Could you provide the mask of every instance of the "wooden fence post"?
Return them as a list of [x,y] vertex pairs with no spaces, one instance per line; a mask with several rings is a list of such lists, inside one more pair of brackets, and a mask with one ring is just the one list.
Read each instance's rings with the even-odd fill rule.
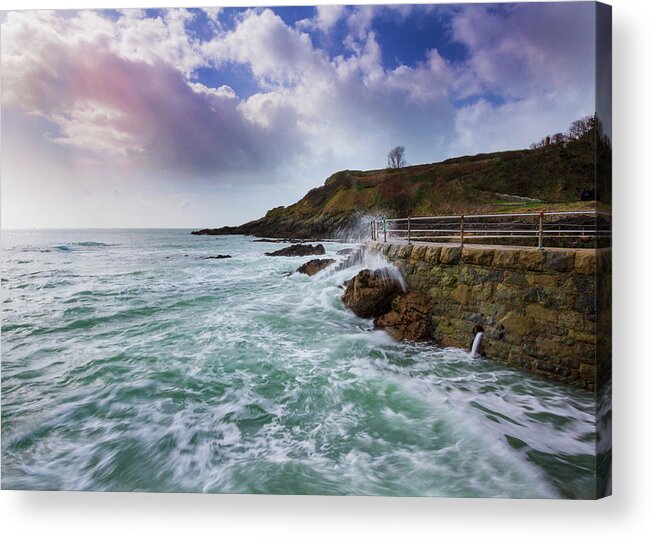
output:
[[384,243],[388,242],[387,241],[387,225],[386,218],[384,218],[383,221],[383,225]]
[[408,244],[411,244],[411,231],[410,220],[410,216],[408,216],[407,221],[407,234]]
[[539,215],[539,220],[538,241],[538,249],[542,250],[543,248],[543,223],[544,213],[542,210]]

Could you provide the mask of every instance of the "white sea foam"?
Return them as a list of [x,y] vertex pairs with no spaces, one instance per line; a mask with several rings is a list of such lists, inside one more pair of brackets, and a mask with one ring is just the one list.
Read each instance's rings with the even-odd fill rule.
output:
[[[362,252],[348,264],[336,264],[313,277],[296,274],[283,278],[309,258],[265,258],[268,245],[243,237],[203,238],[180,232],[99,232],[80,238],[54,232],[29,235],[29,245],[34,248],[29,278],[14,258],[3,258],[3,290],[6,301],[3,322],[3,487],[135,490],[485,496],[588,496],[593,492],[594,400],[590,394],[561,386],[471,356],[462,350],[437,348],[430,345],[399,343],[344,308],[341,284],[362,269],[389,268],[387,278],[398,279],[399,272],[376,253]],[[58,264],[54,251],[39,253],[39,247],[100,242],[74,254],[73,272]],[[346,260],[335,252],[351,244],[326,243],[326,257]],[[229,253],[233,259],[205,260],[200,257]],[[21,248],[20,233],[7,246]],[[17,288],[16,283],[30,281],[29,288]]]

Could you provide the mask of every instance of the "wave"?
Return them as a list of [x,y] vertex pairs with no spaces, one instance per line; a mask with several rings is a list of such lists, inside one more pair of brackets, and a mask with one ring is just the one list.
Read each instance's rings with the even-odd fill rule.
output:
[[[67,244],[62,244],[54,246],[53,249],[57,251],[61,251],[65,252],[77,250],[77,248],[92,247],[111,247],[115,244],[109,244],[101,242],[87,241],[82,241],[80,242],[74,242]],[[46,250],[43,252],[47,252],[50,250]]]

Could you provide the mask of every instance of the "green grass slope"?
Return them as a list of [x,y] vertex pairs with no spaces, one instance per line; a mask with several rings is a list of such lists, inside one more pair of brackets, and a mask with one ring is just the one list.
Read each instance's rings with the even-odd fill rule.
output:
[[[595,189],[595,146],[591,140],[574,140],[563,144],[554,144],[536,149],[510,151],[455,158],[438,163],[383,170],[361,171],[346,170],[335,173],[320,187],[311,190],[299,201],[289,206],[273,208],[262,218],[237,227],[214,229],[203,233],[222,234],[250,234],[273,237],[314,238],[335,236],[339,231],[349,228],[363,215],[370,214],[398,217],[492,212],[531,211],[558,209],[583,209],[594,207],[595,202],[581,202],[581,192],[586,189]],[[514,196],[537,200],[514,200]]]

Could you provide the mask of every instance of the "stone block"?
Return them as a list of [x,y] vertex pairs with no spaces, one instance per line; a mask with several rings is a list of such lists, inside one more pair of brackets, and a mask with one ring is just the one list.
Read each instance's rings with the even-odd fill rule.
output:
[[440,279],[440,285],[445,288],[452,288],[457,284],[458,278],[456,274],[452,272],[448,271],[443,273]]
[[535,340],[535,356],[543,359],[551,363],[558,364],[558,360],[568,351],[566,349],[556,338],[540,337]]
[[527,335],[532,330],[533,324],[530,318],[514,311],[511,311],[505,316],[499,322],[509,334],[521,337]]
[[595,365],[582,363],[579,368],[579,375],[582,380],[589,381],[594,381],[596,378],[596,369]]
[[522,287],[526,287],[530,285],[530,281],[524,273],[520,272],[510,272],[509,275],[504,278],[504,283],[511,286]]
[[558,317],[557,311],[550,309],[546,308],[539,304],[531,304],[526,306],[525,311],[527,315],[531,318],[535,320],[543,320],[549,322],[556,322]]
[[440,260],[441,246],[428,246],[426,251],[425,260],[428,264],[435,265],[439,264]]
[[545,257],[545,252],[537,249],[525,249],[520,251],[518,260],[521,267],[530,271],[541,271],[544,269]]
[[[596,324],[589,322],[585,322],[585,328],[569,329],[568,332],[568,337],[580,342],[594,345],[596,342]],[[591,332],[589,328],[593,329]]]
[[547,287],[555,286],[559,286],[560,281],[559,280],[559,276],[562,280],[563,276],[554,275],[550,274],[535,274],[530,276],[533,281],[533,283],[537,285],[541,285]]
[[574,250],[549,250],[545,251],[545,266],[547,270],[559,272],[568,272],[572,270],[574,266]]
[[496,248],[494,251],[493,259],[492,263],[494,267],[505,269],[515,269],[519,267],[519,251],[515,249],[504,249]]
[[493,249],[465,246],[462,251],[461,255],[463,263],[483,266],[490,266],[492,262],[495,251]]
[[451,299],[462,305],[466,305],[468,303],[468,299],[470,290],[469,286],[465,284],[459,284],[455,289],[450,296],[450,300]]
[[596,273],[596,250],[577,250],[575,254],[574,270],[577,274],[592,275]]
[[450,265],[454,264],[458,264],[461,259],[461,246],[442,246],[440,256],[440,263]]
[[426,255],[428,247],[427,245],[418,245],[414,246],[411,252],[410,259],[417,262],[424,262],[426,258]]
[[570,310],[558,312],[558,324],[569,329],[579,329],[585,326],[586,322],[586,317],[580,313]]
[[471,287],[471,296],[477,300],[482,301],[488,301],[492,299],[494,294],[494,285],[491,283],[481,283]]
[[496,285],[494,297],[495,301],[499,301],[514,302],[522,299],[522,291],[516,287],[509,286],[501,283]]

